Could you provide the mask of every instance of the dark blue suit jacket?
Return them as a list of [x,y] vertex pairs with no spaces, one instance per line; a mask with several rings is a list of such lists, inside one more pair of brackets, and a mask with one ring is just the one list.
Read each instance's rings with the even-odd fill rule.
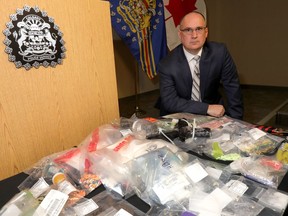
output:
[[[241,89],[236,67],[230,54],[225,45],[221,43],[211,42],[206,42],[203,47],[199,65],[200,71],[200,89],[202,102],[195,101],[191,100],[192,82],[192,77],[188,63],[184,53],[182,44],[175,48],[168,56],[161,60],[158,66],[158,72],[160,80],[160,101],[158,101],[158,106],[160,109],[160,115],[165,115],[171,113],[183,112],[206,115],[209,104],[220,104],[224,105],[226,112],[225,114],[233,118],[242,119],[243,117],[243,106]],[[221,85],[223,86],[225,93],[224,100],[219,91]]]

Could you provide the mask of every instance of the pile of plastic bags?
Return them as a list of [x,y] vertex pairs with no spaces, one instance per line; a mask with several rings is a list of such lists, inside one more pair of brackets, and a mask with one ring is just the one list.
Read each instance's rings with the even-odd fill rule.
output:
[[[25,171],[29,176],[18,186],[19,192],[0,210],[0,215],[121,215],[223,215],[282,215],[288,204],[288,194],[277,189],[287,171],[287,164],[277,159],[277,149],[283,151],[283,146],[287,145],[285,138],[272,135],[258,129],[248,123],[226,117],[216,118],[186,114],[176,114],[160,119],[139,119],[134,116],[130,118],[121,118],[110,124],[103,125],[93,131],[76,147],[45,157]],[[142,212],[126,200],[135,195],[145,202],[151,208],[146,212]],[[90,193],[100,186],[104,186],[105,190],[88,199]],[[197,154],[206,156],[212,160],[202,160]],[[229,160],[230,164],[216,163]],[[187,153],[189,151],[197,153],[196,155]]]

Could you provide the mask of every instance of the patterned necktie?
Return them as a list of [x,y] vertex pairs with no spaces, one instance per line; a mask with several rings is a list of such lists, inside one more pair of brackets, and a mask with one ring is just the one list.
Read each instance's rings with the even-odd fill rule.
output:
[[199,62],[200,56],[196,55],[193,59],[196,61],[192,77],[193,77],[192,95],[192,99],[195,101],[200,101],[200,79]]

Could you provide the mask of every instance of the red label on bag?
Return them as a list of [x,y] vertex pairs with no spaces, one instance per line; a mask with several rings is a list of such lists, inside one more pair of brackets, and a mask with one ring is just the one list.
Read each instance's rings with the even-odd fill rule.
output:
[[88,150],[88,152],[92,152],[96,151],[99,140],[99,128],[97,128],[92,134],[91,140],[87,148]]
[[117,152],[118,151],[122,148],[127,145],[133,140],[133,136],[131,135],[129,135],[123,139],[113,150]]
[[73,149],[54,159],[54,162],[59,163],[63,162],[67,162],[70,159],[78,154],[81,150],[78,148],[74,148],[76,149]]

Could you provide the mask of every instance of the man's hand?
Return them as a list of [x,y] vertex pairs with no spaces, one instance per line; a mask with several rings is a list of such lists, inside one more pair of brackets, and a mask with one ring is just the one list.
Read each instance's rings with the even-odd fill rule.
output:
[[222,117],[224,115],[225,111],[225,109],[223,105],[218,105],[214,104],[216,105],[209,105],[208,107],[207,114],[214,117]]

